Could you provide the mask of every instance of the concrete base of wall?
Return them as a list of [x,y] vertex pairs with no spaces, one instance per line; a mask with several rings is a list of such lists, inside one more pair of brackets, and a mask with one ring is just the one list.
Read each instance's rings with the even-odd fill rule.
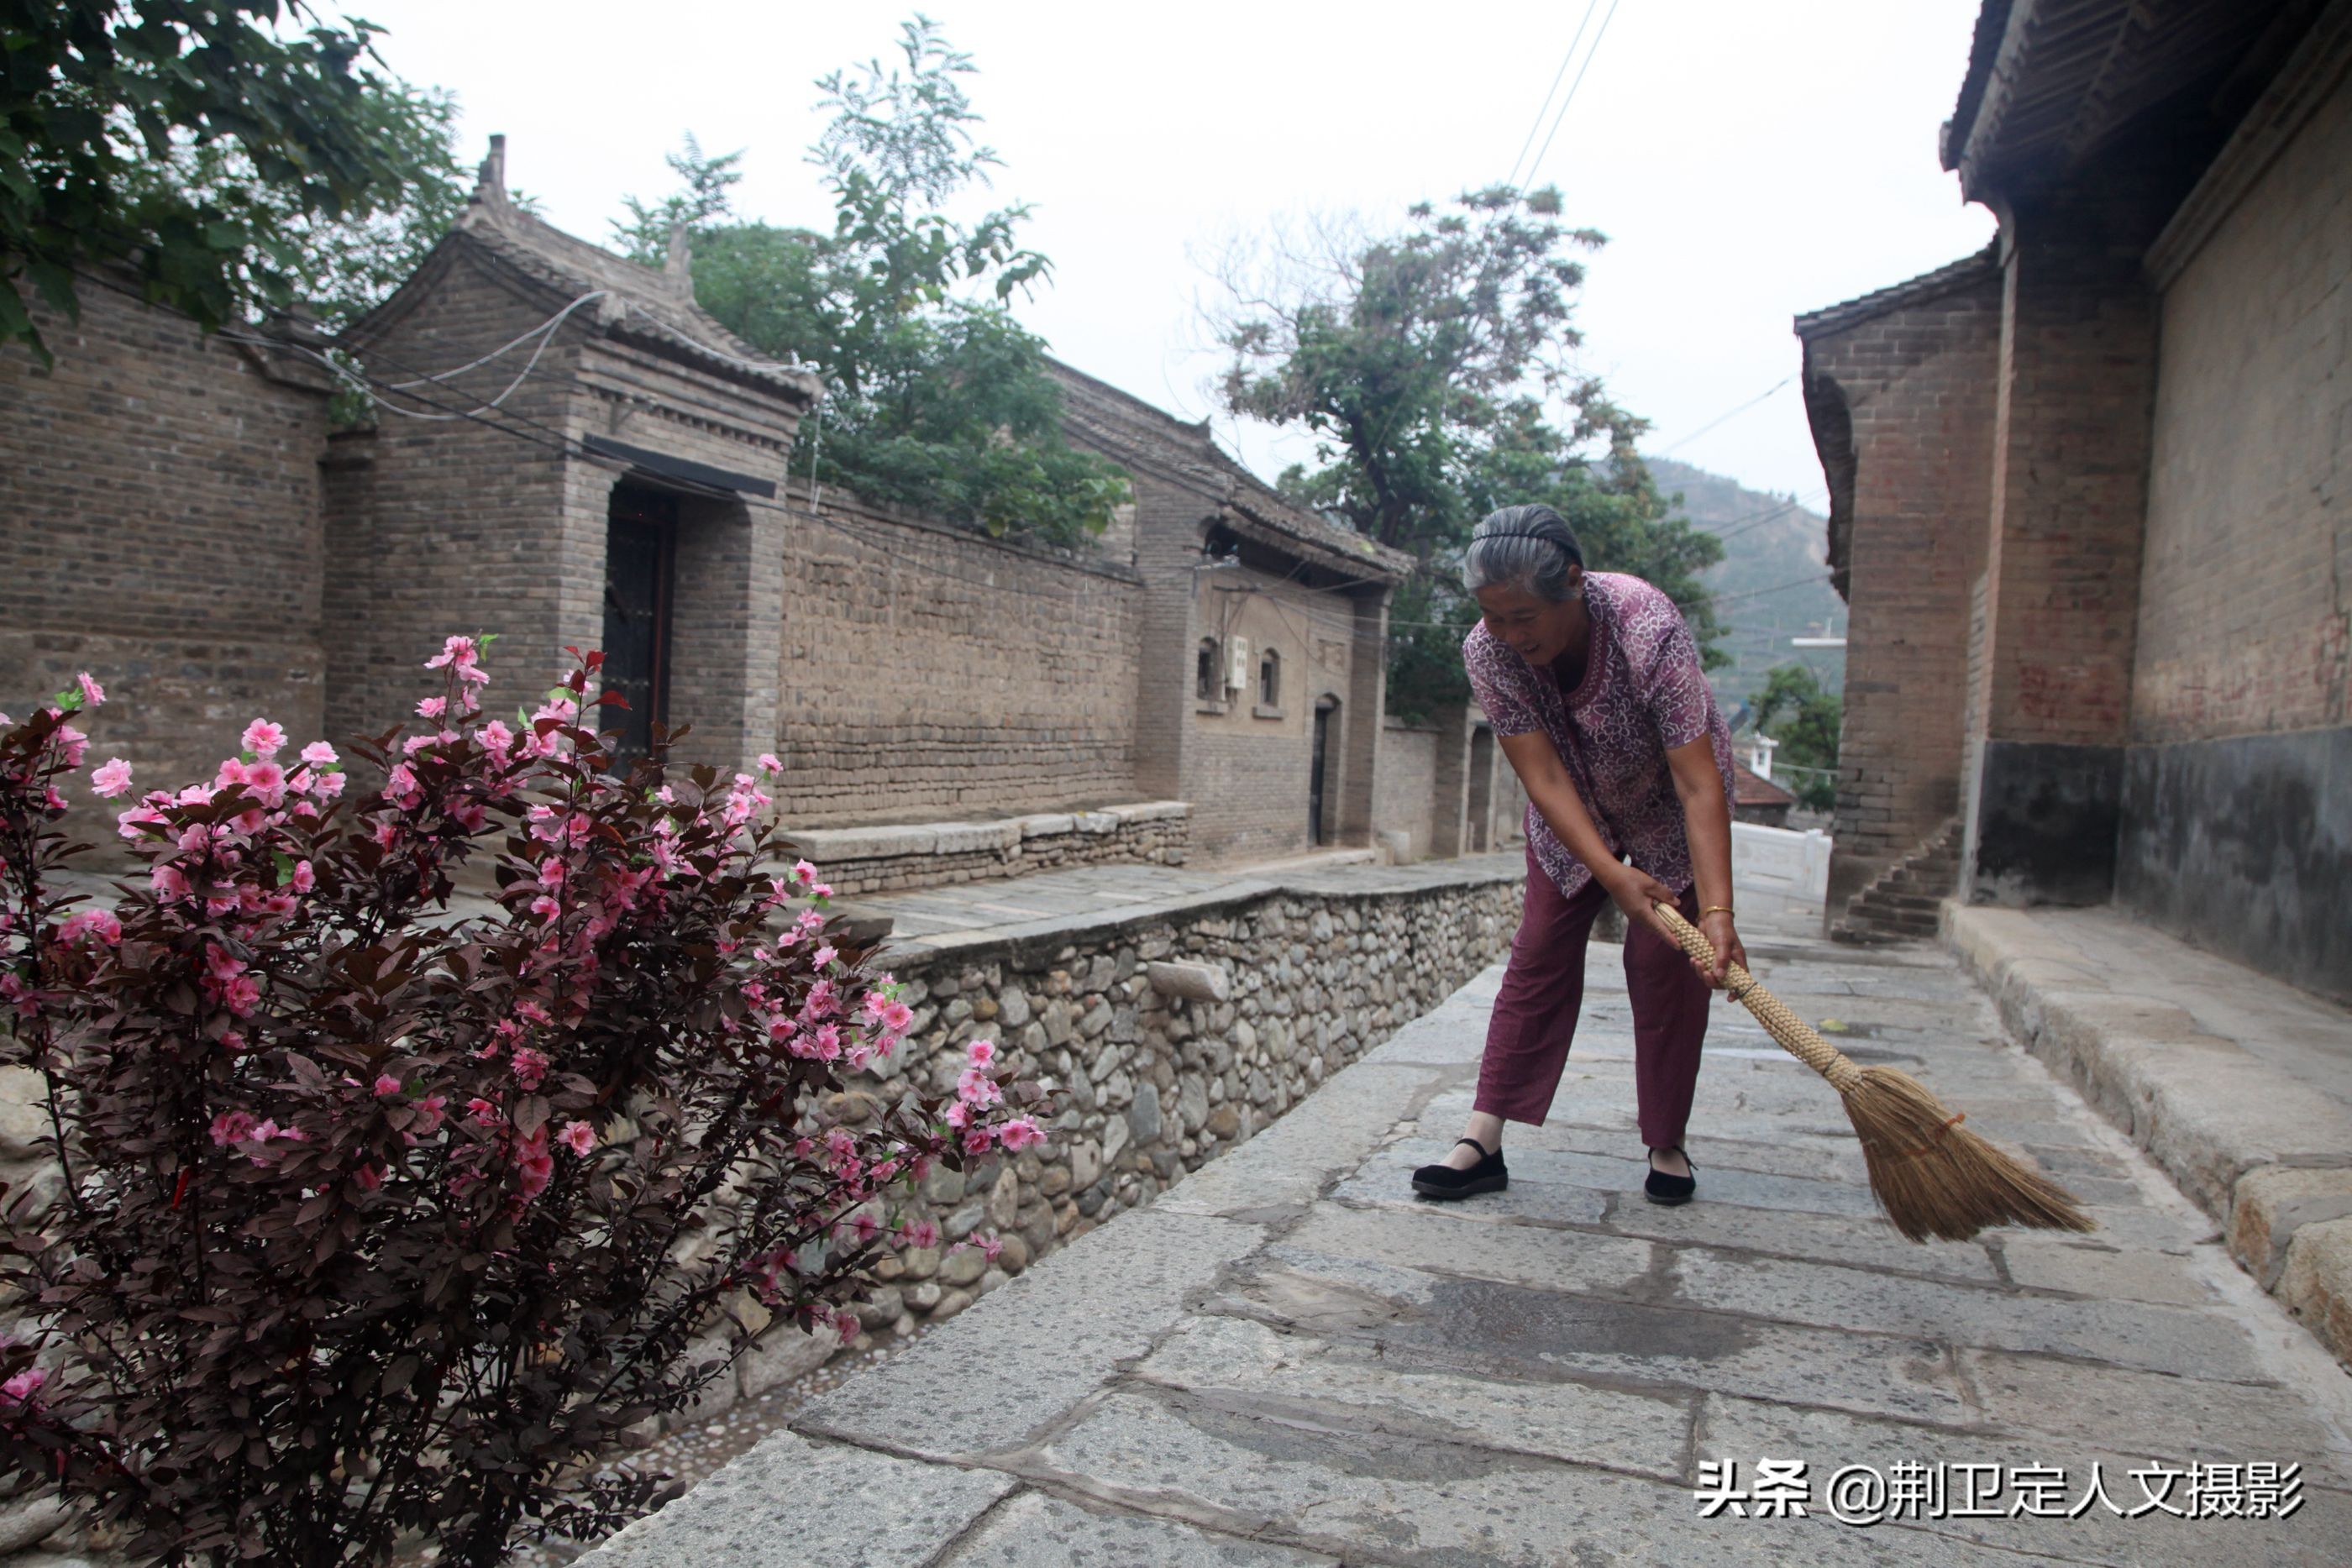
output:
[[2121,747],[1990,740],[1983,743],[1974,823],[1968,841],[1968,894],[1972,902],[2016,905],[2085,905],[2105,903],[2112,895],[2122,781]]
[[2149,923],[2305,988],[2340,999],[2352,999],[2352,726],[2129,749],[2124,763],[2116,898]]

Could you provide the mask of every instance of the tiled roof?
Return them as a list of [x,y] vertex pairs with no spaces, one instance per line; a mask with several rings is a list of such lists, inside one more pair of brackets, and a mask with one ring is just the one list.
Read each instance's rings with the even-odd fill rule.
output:
[[[603,295],[574,317],[604,331],[649,341],[730,380],[748,383],[806,407],[821,393],[821,382],[812,371],[775,363],[697,305],[682,251],[663,269],[650,268],[566,233],[513,205],[505,187],[503,137],[494,137],[476,190],[454,227],[436,249],[467,245],[487,255],[497,267],[542,295],[553,309],[591,294]],[[381,322],[402,313],[413,303],[416,287],[435,271],[430,258],[408,285],[352,328],[347,337],[362,342]]]
[[1064,422],[1067,434],[1115,459],[1148,466],[1213,503],[1235,530],[1300,556],[1375,581],[1400,581],[1414,570],[1412,558],[1291,504],[1218,447],[1206,423],[1190,423],[1073,367],[1049,359],[1048,367],[1062,389]]
[[1792,793],[1757,774],[1735,758],[1733,764],[1734,795],[1735,805],[1743,807],[1793,805],[1796,799]]
[[1843,302],[1796,316],[1794,330],[1801,339],[1811,339],[1839,331],[1898,308],[1921,303],[1980,281],[1997,269],[1997,242],[1976,253],[1920,276]]

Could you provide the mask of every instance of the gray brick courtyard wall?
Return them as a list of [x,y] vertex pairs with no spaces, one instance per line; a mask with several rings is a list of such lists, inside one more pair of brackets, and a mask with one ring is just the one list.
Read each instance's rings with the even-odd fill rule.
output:
[[[1031,548],[872,504],[829,486],[821,507],[835,528],[795,515],[782,535],[782,700],[774,747],[785,768],[777,797],[790,821],[812,826],[1000,813],[1136,797],[1136,686],[1142,580],[1117,559]],[[795,485],[794,505],[806,505],[808,492]]]
[[[320,734],[326,681],[321,636],[322,559],[319,458],[327,425],[325,384],[287,361],[201,334],[184,318],[145,307],[97,282],[84,282],[78,324],[37,305],[34,312],[57,362],[45,370],[21,347],[0,352],[0,500],[9,517],[0,537],[0,709],[17,715],[89,669],[116,699],[94,726],[96,761],[117,754],[131,759],[142,788],[209,777],[249,718],[267,715],[304,740]],[[76,791],[77,831],[112,844],[112,812]]]

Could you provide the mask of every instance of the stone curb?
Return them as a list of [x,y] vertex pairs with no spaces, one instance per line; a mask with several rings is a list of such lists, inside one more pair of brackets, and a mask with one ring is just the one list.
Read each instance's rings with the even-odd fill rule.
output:
[[2186,1194],[2215,1218],[2236,1260],[2341,1361],[2352,1367],[2352,1114],[2231,1040],[2207,1032],[2180,1007],[2114,990],[2105,974],[2031,912],[1944,903],[1940,936],[1992,998],[2010,1032],[2148,1153]]
[[[1461,869],[1460,862],[1432,862],[1432,866],[1381,868],[1380,877],[1316,872],[1290,877],[1245,877],[1202,891],[1060,915],[887,940],[874,960],[879,965],[950,954],[971,964],[1007,958],[1019,962],[1048,957],[1081,935],[1094,939],[1129,932],[1171,919],[1210,914],[1292,894],[1322,898],[1339,896],[1369,902],[1415,895],[1437,887],[1475,887],[1521,881],[1525,869],[1515,858],[1507,867],[1487,863]],[[861,913],[853,899],[836,905],[848,915]]]

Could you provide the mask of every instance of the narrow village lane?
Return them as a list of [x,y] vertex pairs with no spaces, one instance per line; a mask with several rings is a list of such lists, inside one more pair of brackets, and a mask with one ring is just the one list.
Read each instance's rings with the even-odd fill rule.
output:
[[[1587,1022],[1547,1126],[1509,1129],[1510,1190],[1444,1207],[1413,1197],[1406,1174],[1449,1145],[1467,1112],[1496,970],[1345,1071],[1270,1129],[809,1406],[782,1433],[592,1558],[597,1563],[2011,1563],[2025,1559],[2126,1565],[2340,1563],[2352,1526],[2346,1376],[2221,1250],[2211,1227],[2132,1146],[2000,1033],[1990,1005],[1940,949],[1857,950],[1789,933],[1749,936],[1760,977],[1855,1056],[1916,1073],[1989,1135],[2028,1151],[2090,1205],[2100,1228],[2086,1238],[1999,1231],[1970,1244],[1908,1244],[1876,1217],[1836,1097],[1735,1009],[1717,1012],[1690,1136],[1700,1201],[1667,1209],[1643,1201],[1629,1022],[1616,947],[1594,946]],[[1757,1483],[1764,1459],[1804,1462],[1801,1488]],[[2189,1466],[2209,1506],[2240,1516],[2194,1520]]]

